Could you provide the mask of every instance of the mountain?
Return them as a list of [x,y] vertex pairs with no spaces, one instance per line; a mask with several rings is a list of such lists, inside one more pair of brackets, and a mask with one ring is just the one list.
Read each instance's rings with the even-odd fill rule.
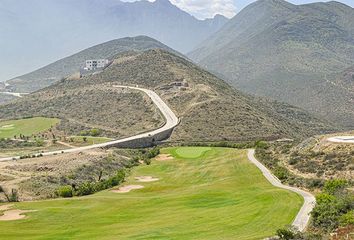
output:
[[154,38],[181,52],[188,52],[213,33],[220,29],[228,19],[219,15],[212,19],[199,20],[178,8],[167,0],[159,0],[152,2],[145,0],[133,2],[122,2],[118,0],[36,0],[32,0],[30,5],[27,0],[1,0],[0,5],[0,57],[0,65],[2,66],[0,74],[0,82],[37,69],[46,64],[97,44],[119,38],[146,35]]
[[330,125],[295,107],[280,103],[246,95],[233,88],[223,81],[184,58],[159,48],[142,52],[125,52],[113,57],[115,62],[100,73],[77,79],[64,79],[48,87],[5,105],[0,106],[0,119],[7,119],[36,116],[58,117],[62,120],[58,128],[68,134],[77,134],[82,130],[93,128],[99,128],[103,130],[105,135],[118,138],[147,130],[162,124],[162,119],[148,98],[141,93],[131,90],[115,88],[114,85],[138,85],[156,91],[182,120],[173,133],[172,140],[177,141],[208,141],[274,139],[282,137],[301,137],[334,129]]
[[84,65],[86,59],[110,59],[119,53],[129,51],[142,51],[150,49],[161,48],[178,54],[180,54],[163,44],[151,38],[144,36],[139,36],[137,37],[131,37],[114,40],[91,47],[73,55],[60,60],[32,72],[7,81],[13,92],[32,92],[48,86],[62,78],[66,77],[75,73]]
[[343,73],[347,69],[354,65],[354,9],[339,2],[317,3],[302,5],[294,5],[282,0],[259,0],[244,9],[226,24],[222,29],[202,43],[199,47],[188,55],[192,59],[209,70],[223,76],[229,83],[238,88],[249,93],[268,97],[300,107],[313,113],[321,118],[325,118],[347,128],[354,128],[354,91],[334,83]]

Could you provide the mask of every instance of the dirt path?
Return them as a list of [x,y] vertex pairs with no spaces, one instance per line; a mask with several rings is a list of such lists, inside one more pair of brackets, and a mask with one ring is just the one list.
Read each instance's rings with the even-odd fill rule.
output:
[[314,207],[316,202],[315,198],[312,194],[297,188],[288,186],[282,184],[279,179],[274,176],[266,167],[255,158],[254,153],[255,155],[255,151],[254,149],[250,149],[249,151],[248,149],[248,159],[258,167],[261,171],[265,177],[273,186],[289,190],[296,193],[301,195],[304,199],[304,203],[297,215],[292,225],[300,231],[304,231],[306,228],[309,222],[310,218],[310,213]]

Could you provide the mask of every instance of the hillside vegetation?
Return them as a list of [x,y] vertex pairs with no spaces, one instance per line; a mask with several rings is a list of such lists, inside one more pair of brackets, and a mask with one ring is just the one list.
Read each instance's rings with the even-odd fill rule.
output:
[[62,59],[37,70],[32,72],[7,81],[10,85],[10,89],[15,92],[32,92],[48,86],[56,82],[65,77],[67,77],[75,73],[79,72],[80,67],[84,66],[86,60],[93,59],[107,59],[112,60],[113,57],[120,53],[133,50],[136,51],[141,51],[158,48],[164,49],[178,54],[178,53],[160,42],[145,36],[140,36],[136,37],[129,37],[110,41],[91,47],[73,55]]
[[76,80],[66,80],[4,106],[0,107],[0,118],[12,118],[31,115],[49,116],[61,118],[60,129],[74,133],[86,127],[103,129],[108,136],[117,137],[125,135],[133,135],[141,131],[157,127],[163,122],[159,113],[153,105],[150,99],[138,92],[130,90],[115,88],[114,85],[136,85],[154,90],[162,97],[181,119],[181,123],[173,133],[172,139],[179,141],[196,141],[251,140],[263,138],[296,137],[301,137],[328,130],[333,129],[331,126],[311,116],[302,110],[288,105],[257,98],[245,95],[231,87],[223,81],[186,60],[163,50],[151,50],[141,53],[127,53],[117,56],[113,64],[102,72],[98,74]]
[[345,84],[340,84],[335,80],[341,77],[344,71],[354,65],[354,9],[339,2],[317,3],[302,5],[294,5],[283,0],[260,0],[249,5],[226,24],[221,30],[205,41],[194,51],[189,54],[191,58],[211,71],[219,73],[234,86],[247,92],[268,97],[300,107],[310,112],[350,129],[354,128],[354,102],[353,79],[349,77]]

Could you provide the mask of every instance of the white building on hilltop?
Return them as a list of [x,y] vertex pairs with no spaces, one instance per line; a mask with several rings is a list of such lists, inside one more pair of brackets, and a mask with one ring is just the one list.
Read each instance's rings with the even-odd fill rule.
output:
[[92,60],[86,60],[85,64],[85,68],[83,69],[88,70],[92,70],[102,68],[104,68],[109,65],[109,60],[105,59],[96,59]]

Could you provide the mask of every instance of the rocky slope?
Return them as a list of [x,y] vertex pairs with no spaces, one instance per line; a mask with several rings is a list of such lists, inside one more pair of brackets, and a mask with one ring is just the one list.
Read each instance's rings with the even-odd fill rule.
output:
[[[189,54],[191,58],[211,71],[219,73],[234,86],[249,93],[265,96],[303,108],[315,114],[319,117],[328,119],[349,129],[354,127],[354,90],[335,83],[344,70],[354,65],[354,9],[339,2],[317,3],[302,5],[294,5],[283,0],[260,0],[247,7],[226,24],[222,29],[203,43],[194,51]],[[347,83],[352,84],[353,80],[348,77]]]
[[129,52],[116,56],[113,64],[107,68],[102,73],[74,80],[65,80],[4,106],[0,107],[0,118],[11,118],[35,115],[54,116],[62,119],[61,129],[74,132],[86,125],[93,126],[103,129],[107,135],[117,137],[127,134],[137,133],[147,128],[157,127],[161,123],[161,119],[154,109],[143,96],[138,97],[140,93],[118,90],[113,87],[118,84],[139,86],[155,90],[167,103],[181,119],[181,123],[173,133],[172,140],[181,141],[210,141],[271,139],[283,137],[301,137],[328,130],[333,127],[297,108],[277,102],[252,97],[244,94],[232,88],[228,84],[183,58],[166,51],[157,49],[143,52]]

